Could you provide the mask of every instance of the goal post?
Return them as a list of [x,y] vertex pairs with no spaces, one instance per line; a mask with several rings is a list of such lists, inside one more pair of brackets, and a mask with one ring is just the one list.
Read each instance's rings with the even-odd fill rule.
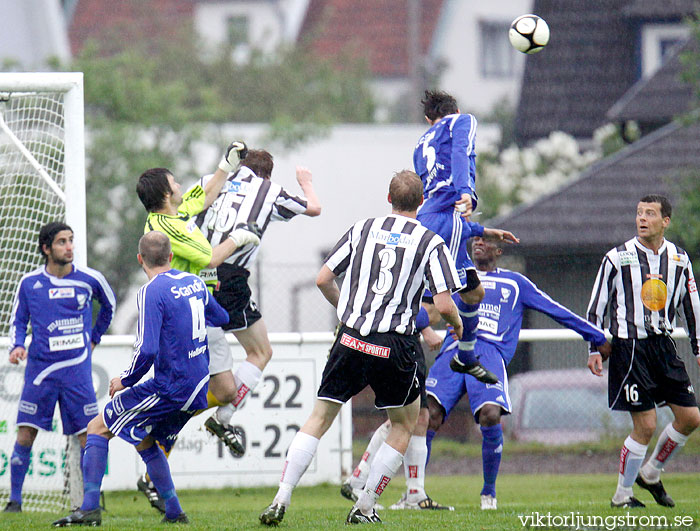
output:
[[[39,227],[51,221],[65,221],[74,231],[74,260],[77,265],[87,265],[83,73],[0,73],[0,231],[0,335],[8,336],[13,300],[20,277],[44,263],[37,247]],[[31,463],[23,488],[23,510],[59,511],[78,504],[82,498],[82,477],[80,473],[80,451],[75,437],[63,438],[59,415],[54,415],[54,432],[39,431],[32,449]],[[0,363],[0,505],[8,501],[10,489],[10,461],[16,437],[16,414],[25,369],[8,364],[6,355]]]

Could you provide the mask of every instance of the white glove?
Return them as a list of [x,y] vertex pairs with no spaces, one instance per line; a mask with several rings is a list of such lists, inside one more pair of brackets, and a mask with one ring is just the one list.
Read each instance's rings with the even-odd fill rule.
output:
[[236,229],[229,234],[229,238],[233,240],[237,248],[239,248],[247,244],[259,245],[260,241],[260,237],[259,230],[256,223],[253,228],[249,223],[248,225]]
[[233,141],[227,148],[224,155],[219,163],[218,168],[227,173],[231,173],[241,160],[243,160],[247,155],[248,149],[244,141]]

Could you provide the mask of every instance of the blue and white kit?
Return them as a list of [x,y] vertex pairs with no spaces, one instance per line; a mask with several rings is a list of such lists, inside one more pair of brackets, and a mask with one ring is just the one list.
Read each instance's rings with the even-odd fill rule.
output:
[[[59,402],[64,434],[72,434],[85,432],[88,422],[99,412],[92,380],[91,359],[91,343],[99,344],[113,317],[116,303],[114,293],[102,274],[90,268],[74,266],[69,274],[61,278],[51,276],[43,266],[23,276],[19,284],[13,306],[10,334],[10,349],[24,345],[30,320],[32,329],[32,340],[27,352],[27,365],[16,425],[51,430],[55,404]],[[92,304],[95,299],[100,303],[100,310],[93,328]]]
[[467,114],[452,114],[443,118],[433,125],[420,139],[414,150],[413,160],[416,173],[420,176],[424,187],[424,201],[418,212],[418,219],[423,225],[440,235],[446,242],[455,261],[460,278],[464,281],[465,271],[474,267],[468,255],[466,245],[469,238],[483,235],[483,226],[474,222],[466,222],[455,209],[455,202],[461,199],[463,193],[472,196],[472,206],[476,207],[477,195],[475,189],[476,174],[475,169],[475,142],[477,122],[474,116]]
[[[139,290],[137,298],[138,318],[136,341],[130,366],[121,374],[121,382],[127,389],[117,395],[105,407],[102,418],[110,432],[136,446],[149,434],[168,450],[174,444],[177,434],[196,410],[206,408],[209,373],[209,357],[206,326],[222,326],[228,322],[228,314],[213,298],[202,279],[192,274],[171,269],[155,276]],[[152,366],[155,376],[138,384]]]
[[578,333],[586,340],[598,345],[605,343],[605,336],[603,331],[555,301],[522,274],[498,268],[489,272],[478,272],[485,294],[479,308],[479,322],[475,352],[483,366],[494,373],[499,379],[499,383],[492,385],[479,382],[472,376],[455,372],[450,369],[449,363],[457,343],[448,333],[438,356],[430,370],[426,383],[427,393],[435,398],[445,410],[445,419],[464,394],[468,394],[472,412],[478,421],[478,411],[486,404],[500,405],[504,413],[510,413],[511,409],[506,368],[515,354],[522,322],[524,310],[529,308],[544,313],[560,324]]

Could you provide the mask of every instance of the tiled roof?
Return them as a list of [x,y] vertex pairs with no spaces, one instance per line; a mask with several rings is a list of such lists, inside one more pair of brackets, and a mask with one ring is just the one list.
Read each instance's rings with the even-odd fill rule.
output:
[[516,209],[509,214],[489,221],[486,225],[510,230],[522,240],[517,253],[530,256],[552,254],[556,250],[569,254],[592,252],[602,253],[635,235],[634,210],[639,198],[650,193],[661,193],[673,200],[677,193],[676,184],[683,178],[698,173],[700,166],[700,124],[685,126],[671,123],[593,166],[573,183],[533,203]]
[[551,39],[547,47],[540,53],[527,57],[520,100],[516,117],[516,136],[519,142],[524,143],[546,136],[553,130],[561,130],[579,138],[590,138],[595,129],[606,122],[605,112],[620,98],[636,79],[634,48],[631,43],[636,42],[633,28],[622,15],[621,10],[631,0],[535,0],[533,12],[543,17],[550,25]]
[[105,43],[113,44],[115,39],[122,42],[137,41],[148,42],[156,36],[164,37],[192,23],[194,0],[79,0],[69,30],[69,38],[73,54],[78,54],[89,38]]
[[607,115],[610,120],[617,121],[625,121],[632,120],[642,123],[667,123],[675,117],[687,112],[693,100],[693,90],[691,86],[680,79],[684,68],[679,57],[684,53],[693,50],[697,50],[697,43],[696,39],[690,39],[685,45],[681,46],[668,58],[664,64],[654,75],[647,79],[643,79],[634,84],[616,104],[608,110]]
[[[306,15],[299,36],[301,42],[308,42],[313,50],[321,56],[336,57],[340,52],[350,50],[354,53],[366,55],[371,73],[380,77],[407,77],[410,73],[408,58],[409,35],[408,0],[310,0]],[[433,39],[443,0],[420,0],[421,19],[420,30],[420,53],[426,53]]]

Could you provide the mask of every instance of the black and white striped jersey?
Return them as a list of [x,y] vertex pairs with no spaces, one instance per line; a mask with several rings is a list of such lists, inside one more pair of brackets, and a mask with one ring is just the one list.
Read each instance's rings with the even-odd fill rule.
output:
[[338,242],[325,261],[325,265],[337,276],[345,272],[336,313],[340,321],[365,336],[377,332],[396,332],[402,334],[411,334],[415,332],[415,318],[420,308],[421,297],[426,286],[435,294],[461,287],[460,280],[448,248],[442,238],[422,225],[415,219],[393,214],[385,217],[367,219],[357,222]]
[[607,252],[600,267],[590,299],[587,315],[590,322],[602,328],[607,311],[609,314],[609,330],[613,336],[626,339],[642,339],[654,334],[670,334],[674,327],[678,309],[682,306],[685,315],[693,352],[696,356],[700,354],[700,302],[690,260],[686,252],[665,239],[657,254],[642,245],[636,237]]
[[[263,233],[271,221],[287,221],[293,217],[306,211],[307,203],[305,198],[288,194],[281,186],[270,181],[256,176],[248,167],[242,167],[229,176],[219,195],[210,207],[197,216],[196,223],[213,248],[223,241],[235,228],[248,222],[257,222]],[[259,246],[249,244],[237,249],[224,263],[249,269],[258,253]],[[203,187],[212,175],[202,177],[201,182]]]

